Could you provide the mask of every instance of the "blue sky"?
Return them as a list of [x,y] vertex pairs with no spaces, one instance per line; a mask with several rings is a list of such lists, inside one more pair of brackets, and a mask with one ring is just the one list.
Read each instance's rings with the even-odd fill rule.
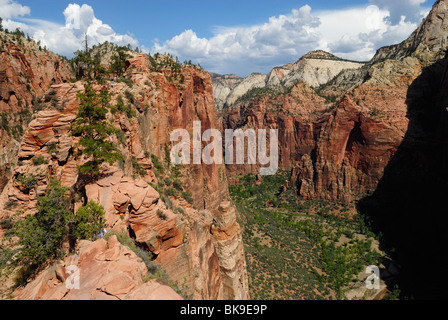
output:
[[435,0],[345,0],[339,1],[317,0],[269,0],[230,0],[224,1],[202,0],[193,1],[111,0],[82,1],[48,0],[0,0],[0,15],[4,20],[3,25],[11,29],[18,27],[55,52],[70,57],[74,51],[81,48],[82,35],[87,32],[91,44],[108,40],[123,45],[130,43],[133,47],[137,46],[146,52],[168,52],[182,60],[191,60],[202,65],[207,70],[224,74],[230,72],[244,77],[253,72],[267,73],[275,66],[293,62],[309,51],[319,49],[329,51],[341,57],[356,60],[369,60],[379,47],[400,42],[409,36],[428,12]]

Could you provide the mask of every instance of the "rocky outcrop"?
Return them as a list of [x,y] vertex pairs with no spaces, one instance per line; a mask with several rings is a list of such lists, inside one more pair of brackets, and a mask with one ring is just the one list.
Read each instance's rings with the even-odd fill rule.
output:
[[[17,211],[21,212],[19,218],[36,212],[37,196],[45,194],[50,177],[55,178],[76,193],[83,184],[86,192],[75,198],[74,211],[91,199],[105,207],[107,229],[129,233],[143,250],[150,251],[154,256],[154,262],[165,270],[171,280],[188,289],[188,294],[195,299],[248,299],[248,287],[241,232],[234,213],[228,223],[219,229],[229,236],[216,238],[211,231],[214,221],[221,219],[223,211],[219,208],[228,192],[224,165],[193,165],[178,168],[183,190],[191,192],[192,204],[180,197],[162,195],[154,188],[162,177],[155,175],[155,167],[150,155],[156,155],[164,164],[165,171],[171,170],[167,164],[170,160],[166,152],[170,147],[170,132],[178,127],[192,131],[193,120],[201,120],[203,130],[210,128],[220,128],[212,95],[211,79],[207,72],[193,68],[182,67],[182,81],[169,78],[170,70],[155,71],[151,68],[147,55],[141,54],[129,60],[125,76],[133,82],[132,87],[123,82],[93,86],[97,91],[104,87],[113,92],[112,103],[116,105],[119,95],[136,114],[121,112],[106,115],[117,131],[121,131],[125,139],[111,138],[125,156],[125,161],[111,166],[105,165],[101,167],[102,176],[98,181],[92,182],[78,172],[78,166],[88,160],[75,154],[79,138],[71,135],[71,124],[75,119],[79,103],[76,94],[84,89],[83,82],[59,84],[51,87],[53,100],[60,104],[60,108],[53,107],[51,102],[46,102],[44,110],[39,112],[29,126],[18,149],[18,165],[11,169],[12,175],[0,197],[0,206],[5,207],[0,219],[13,217]],[[91,279],[92,285],[82,297],[105,298],[105,292],[113,298],[137,297],[158,290],[156,284],[146,284],[142,287],[138,277],[126,282],[126,288],[109,289],[93,288],[93,283],[98,279],[95,273]],[[27,189],[18,177],[31,177],[35,182],[32,187]],[[34,292],[38,290],[45,297],[54,296],[45,285],[45,289],[28,289]],[[42,277],[51,282],[53,276],[46,273]],[[102,275],[109,279],[116,275]],[[137,176],[136,165],[141,168]],[[25,295],[34,299],[38,295]],[[239,281],[230,282],[230,277]],[[73,293],[73,298],[78,298],[77,293]],[[4,233],[0,229],[0,239]]]
[[447,34],[448,32],[448,3],[443,0],[437,0],[428,16],[424,20],[421,24],[412,34],[408,39],[399,44],[382,48],[378,50],[372,61],[376,62],[385,59],[394,59],[398,60],[410,56],[416,57],[423,63],[428,66],[443,58],[444,58],[448,42]]
[[18,40],[13,35],[0,32],[0,44],[2,48],[0,56],[0,80],[1,84],[0,91],[0,112],[14,113],[24,110],[27,106],[31,106],[33,102],[33,98],[41,96],[48,90],[50,85],[58,83],[68,82],[73,75],[67,63],[63,61],[60,57],[50,52],[42,50],[34,41],[29,41],[22,37]]
[[24,289],[17,293],[17,300],[183,300],[183,298],[170,287],[153,280],[145,281],[148,270],[144,262],[132,251],[119,243],[116,236],[111,236],[107,242],[101,238],[94,242],[82,241],[79,245],[78,253],[67,257],[64,261],[60,261],[48,267],[27,285]]
[[[323,98],[319,96],[306,84],[300,83],[291,89],[290,95],[280,95],[274,98],[263,96],[250,102],[249,104],[225,110],[221,113],[222,117],[223,129],[241,129],[244,131],[248,129],[278,129],[279,151],[279,168],[283,170],[289,170],[295,166],[300,160],[303,155],[311,153],[316,145],[315,136],[319,134],[323,121],[317,119],[324,115],[328,116],[330,110],[332,105]],[[245,143],[245,164],[227,164],[227,172],[230,176],[250,173],[257,174],[260,166],[248,164],[247,157],[247,143]]]
[[213,87],[213,93],[216,105],[218,109],[222,109],[226,103],[227,98],[230,94],[233,89],[240,84],[243,79],[235,75],[221,75],[214,73],[210,73],[212,79]]
[[219,208],[219,213],[213,221],[211,231],[214,244],[216,248],[216,253],[220,263],[221,272],[223,287],[223,295],[225,299],[229,299],[233,297],[237,300],[244,300],[248,298],[246,291],[248,281],[247,274],[239,272],[240,266],[246,267],[242,237],[242,231],[236,221],[236,211],[229,201],[224,201]]
[[279,68],[274,68],[268,76],[267,86],[274,86],[283,84],[284,86],[289,87],[300,81],[306,83],[312,87],[317,87],[326,83],[331,80],[343,70],[353,69],[357,69],[363,66],[365,63],[350,61],[346,61],[339,58],[326,52],[320,50],[311,52],[305,55],[294,64],[289,64]]
[[20,143],[21,135],[30,120],[32,108],[36,106],[52,84],[68,82],[72,76],[72,70],[65,61],[58,56],[39,47],[34,41],[28,40],[24,37],[0,32],[0,113],[2,121],[0,125],[0,193],[11,174],[12,167],[17,163],[17,154]]
[[[343,60],[331,54],[318,49],[305,55],[296,62],[273,68],[268,75],[254,73],[243,79],[237,80],[230,76],[222,76],[216,75],[212,78],[213,82],[214,96],[216,104],[218,110],[234,105],[237,100],[254,88],[270,88],[274,90],[281,90],[281,88],[290,88],[299,82],[303,82],[312,87],[317,87],[328,82],[344,70],[355,70],[362,67],[365,63]],[[227,81],[232,78],[234,81]]]

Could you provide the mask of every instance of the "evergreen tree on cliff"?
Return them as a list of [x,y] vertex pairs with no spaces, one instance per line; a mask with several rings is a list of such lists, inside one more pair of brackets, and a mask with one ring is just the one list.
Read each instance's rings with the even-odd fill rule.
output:
[[80,103],[76,119],[72,126],[72,135],[81,137],[78,145],[77,156],[86,156],[88,161],[79,167],[80,173],[88,174],[95,177],[100,174],[100,165],[106,162],[112,165],[119,160],[123,160],[123,156],[114,143],[110,140],[110,136],[116,132],[112,124],[107,121],[106,116],[110,107],[110,94],[106,89],[102,89],[99,93],[95,90],[90,82],[86,82],[84,92],[77,93]]

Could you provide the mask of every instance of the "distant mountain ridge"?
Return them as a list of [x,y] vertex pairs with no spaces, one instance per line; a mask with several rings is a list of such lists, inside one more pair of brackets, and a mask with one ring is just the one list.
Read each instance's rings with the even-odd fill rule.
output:
[[357,69],[363,66],[364,62],[357,62],[345,60],[322,50],[316,50],[308,53],[303,56],[296,62],[273,68],[270,73],[266,75],[258,73],[254,73],[245,78],[241,78],[234,75],[224,75],[212,74],[213,85],[215,102],[218,110],[233,105],[236,101],[250,90],[255,88],[272,87],[290,87],[299,82],[304,82],[313,87],[317,87],[328,82],[342,71],[350,69]]

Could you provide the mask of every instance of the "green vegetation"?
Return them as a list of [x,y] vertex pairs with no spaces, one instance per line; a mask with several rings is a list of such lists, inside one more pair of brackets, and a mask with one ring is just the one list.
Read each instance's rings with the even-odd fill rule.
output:
[[93,239],[97,235],[98,231],[105,227],[105,213],[103,207],[99,205],[92,201],[89,201],[86,205],[78,209],[72,222],[73,224],[73,231],[75,236],[80,239]]
[[24,133],[24,127],[27,127],[32,118],[32,113],[27,109],[23,109],[25,110],[14,113],[0,113],[0,129],[2,129],[11,137],[19,141],[22,137]]
[[105,162],[112,164],[116,161],[125,159],[122,154],[113,143],[108,140],[109,135],[116,133],[115,128],[106,120],[106,115],[110,107],[110,94],[104,89],[98,94],[89,81],[85,85],[85,91],[77,94],[80,102],[75,122],[72,125],[72,134],[81,137],[78,146],[77,156],[86,155],[90,160],[79,167],[81,173],[89,174],[95,176],[99,176],[99,166]]
[[140,165],[135,157],[132,157],[131,162],[133,168],[138,175],[142,177],[146,176],[147,174],[146,170]]
[[101,57],[99,52],[92,57],[92,53],[89,51],[83,51],[79,50],[75,52],[75,56],[71,62],[72,66],[76,73],[77,80],[83,79],[96,80],[101,80],[106,75],[107,71],[101,64]]
[[125,70],[126,65],[126,61],[131,57],[128,53],[129,49],[128,48],[123,46],[120,46],[116,48],[116,52],[115,53],[112,57],[112,62],[110,68],[110,73],[115,74],[120,78],[123,74]]
[[259,99],[263,97],[275,98],[281,95],[283,95],[289,92],[290,92],[290,87],[289,89],[283,86],[271,87],[266,86],[264,87],[257,87],[253,88],[240,97],[236,100],[235,104],[242,104],[250,102],[255,99]]
[[1,250],[0,270],[9,262],[13,268],[20,267],[16,281],[17,285],[25,284],[30,275],[42,265],[64,257],[67,253],[63,245],[68,242],[71,251],[78,239],[95,240],[98,232],[104,227],[104,209],[99,205],[93,202],[89,202],[73,214],[71,193],[69,188],[62,186],[60,181],[51,179],[45,195],[37,198],[37,211],[35,215],[29,215],[22,219],[16,219],[17,215],[1,220],[1,229],[6,229],[8,233],[18,236],[17,249],[11,250]]
[[348,206],[321,201],[302,200],[294,190],[281,191],[285,181],[289,179],[289,173],[281,172],[276,175],[263,177],[263,183],[257,186],[255,176],[250,175],[240,178],[240,183],[229,187],[231,196],[242,214],[241,223],[245,228],[243,236],[250,282],[251,298],[256,299],[321,299],[344,298],[344,290],[355,281],[356,276],[368,265],[379,265],[380,254],[373,249],[374,234],[370,232],[364,220],[360,217],[353,219],[348,219]]
[[36,214],[27,216],[25,220],[17,222],[16,227],[16,234],[19,238],[19,245],[23,246],[19,254],[19,259],[22,264],[27,266],[32,265],[38,266],[52,258],[59,258],[63,255],[62,244],[68,234],[68,222],[71,212],[71,201],[68,188],[64,187],[56,180],[51,180],[46,196],[38,198]]
[[[166,204],[169,208],[174,209],[172,203],[169,197],[179,198],[181,197],[191,204],[193,204],[193,199],[191,193],[185,190],[180,178],[182,177],[180,170],[180,165],[173,165],[170,161],[166,160],[163,163],[156,155],[147,153],[145,155],[148,157],[150,157],[153,165],[153,171],[158,179],[158,183],[156,185],[151,183],[150,184],[153,188],[157,190],[161,196],[161,198]],[[178,209],[178,213],[181,213]]]
[[192,64],[191,60],[185,61],[181,64],[176,56],[175,58],[169,54],[162,55],[157,52],[154,56],[148,55],[148,59],[151,67],[151,71],[164,74],[169,83],[174,83],[177,87],[183,84],[185,80],[185,77],[182,72],[182,68],[192,68],[200,70],[202,69],[200,65]]
[[[124,100],[122,95],[118,95],[117,99],[116,100],[116,105],[111,106],[110,109],[112,114],[116,114],[118,112],[124,113],[129,118],[137,117],[136,116],[136,112],[132,107],[130,104],[126,104]],[[129,97],[128,100],[130,103],[130,99],[132,94],[128,91],[125,92],[128,92],[127,96]],[[132,101],[134,101],[133,95],[132,97]]]
[[[102,83],[106,77],[110,75],[114,75],[124,80],[123,75],[126,69],[126,61],[132,56],[128,53],[131,51],[130,46],[117,46],[106,42],[101,45],[97,46],[96,45],[91,48],[87,48],[84,50],[79,50],[75,52],[75,57],[70,62],[78,80],[84,79],[89,80],[96,80]],[[106,69],[102,64],[102,56],[112,51],[112,55],[109,69]]]
[[37,176],[31,173],[27,173],[29,174],[20,174],[16,177],[16,181],[20,183],[24,192],[24,193],[28,193],[37,186],[38,181]]
[[32,161],[33,163],[33,165],[38,166],[43,164],[47,164],[49,163],[47,159],[46,159],[42,156],[37,156],[39,157],[34,157]]

